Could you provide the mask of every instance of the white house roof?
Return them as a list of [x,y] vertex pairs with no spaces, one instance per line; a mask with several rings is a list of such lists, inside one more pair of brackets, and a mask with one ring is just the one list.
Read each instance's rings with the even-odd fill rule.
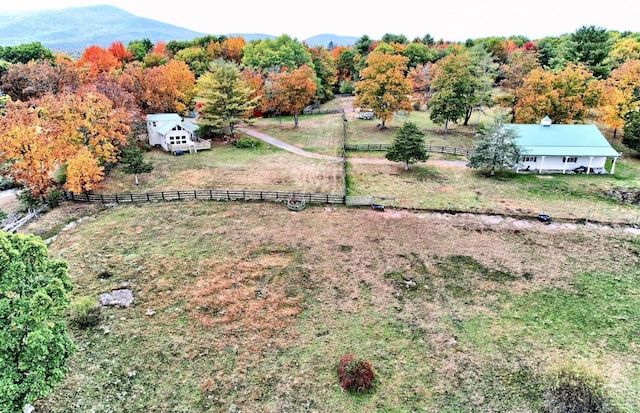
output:
[[609,143],[595,125],[550,125],[546,126],[542,124],[510,124],[505,126],[516,131],[518,137],[514,140],[522,149],[524,154],[535,156],[568,156],[619,157],[620,155]]
[[174,113],[157,113],[155,114],[148,114],[147,116],[147,120],[150,121],[169,121],[174,120],[181,121],[182,118],[178,114]]

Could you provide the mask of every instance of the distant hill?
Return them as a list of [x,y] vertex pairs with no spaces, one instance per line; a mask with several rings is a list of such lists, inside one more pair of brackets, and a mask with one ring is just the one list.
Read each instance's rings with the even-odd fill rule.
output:
[[[113,42],[120,41],[126,46],[132,40],[150,39],[152,42],[178,40],[190,40],[208,35],[207,34],[137,16],[116,7],[105,5],[77,7],[36,11],[14,12],[0,12],[0,46],[11,46],[36,42],[40,42],[44,47],[56,52],[62,52],[78,57],[87,46],[94,45],[109,47]],[[322,34],[302,41],[306,42],[309,46],[352,45],[359,38]],[[251,33],[247,34],[235,33],[226,36],[242,36],[247,42],[276,37],[268,34]]]
[[197,37],[201,37],[205,34],[149,19],[136,16],[116,7],[104,5],[99,6],[77,7],[52,10],[6,13],[0,13],[0,45],[9,46],[34,42],[39,42],[45,47],[55,52],[59,51],[71,54],[83,51],[87,46],[94,45],[105,47],[116,41],[121,41],[126,45],[129,41],[148,38],[153,42],[175,40],[191,40]]
[[313,36],[303,41],[310,47],[319,46],[323,46],[328,48],[330,45],[339,46],[351,46],[355,44],[359,37],[346,36],[341,36],[330,34],[322,34]]

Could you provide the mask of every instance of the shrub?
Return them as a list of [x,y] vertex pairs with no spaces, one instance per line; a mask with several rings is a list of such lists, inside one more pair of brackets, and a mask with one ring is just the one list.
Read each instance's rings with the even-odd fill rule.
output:
[[348,80],[341,80],[339,84],[339,93],[342,94],[352,94],[354,91],[354,83]]
[[4,221],[6,219],[8,215],[4,210],[0,209],[0,223]]
[[358,358],[351,354],[347,354],[342,357],[338,366],[338,376],[340,384],[344,390],[353,391],[359,393],[368,391],[372,389],[374,383],[375,375],[369,362]]
[[84,329],[97,326],[100,322],[102,317],[101,314],[101,309],[98,305],[94,297],[82,297],[71,302],[68,310],[70,319],[72,324],[81,329]]
[[239,139],[238,139],[235,144],[237,148],[247,148],[254,149],[260,147],[261,143],[261,142],[255,140],[248,137],[243,137]]
[[544,395],[544,411],[550,413],[613,413],[617,411],[612,405],[605,391],[603,379],[594,373],[573,365],[564,365],[557,368],[549,374],[548,381]]

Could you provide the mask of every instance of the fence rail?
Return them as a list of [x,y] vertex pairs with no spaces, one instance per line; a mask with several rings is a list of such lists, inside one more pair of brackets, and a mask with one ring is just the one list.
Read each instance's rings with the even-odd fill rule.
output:
[[69,192],[65,192],[64,196],[66,200],[79,202],[99,202],[107,204],[112,203],[143,202],[208,200],[223,201],[234,201],[238,200],[249,201],[255,200],[262,201],[283,202],[293,197],[304,200],[306,203],[323,204],[345,204],[345,199],[344,195],[311,193],[266,191],[233,190],[205,189],[203,190],[191,190],[165,191],[142,193],[90,194],[76,194]]
[[[467,156],[470,151],[468,148],[464,148],[441,146],[428,145],[424,148],[426,148],[427,152],[440,153],[444,153],[463,156]],[[392,144],[345,144],[345,151],[386,151]]]

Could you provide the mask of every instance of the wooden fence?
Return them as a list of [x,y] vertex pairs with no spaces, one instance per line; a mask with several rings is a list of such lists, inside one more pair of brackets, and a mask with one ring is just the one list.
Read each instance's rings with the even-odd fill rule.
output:
[[262,201],[283,202],[293,197],[304,200],[306,203],[321,204],[345,204],[345,195],[309,193],[268,191],[234,190],[222,190],[206,189],[204,190],[190,190],[166,191],[142,193],[98,194],[76,194],[69,192],[64,192],[65,199],[69,201],[84,202],[118,203],[137,202],[178,201],[208,200],[223,201],[234,201],[238,200],[245,201]]
[[[466,148],[462,148],[442,146],[427,145],[426,148],[427,152],[440,153],[444,153],[462,156],[468,156],[470,149]],[[389,144],[345,144],[345,151],[386,151],[391,145]]]

